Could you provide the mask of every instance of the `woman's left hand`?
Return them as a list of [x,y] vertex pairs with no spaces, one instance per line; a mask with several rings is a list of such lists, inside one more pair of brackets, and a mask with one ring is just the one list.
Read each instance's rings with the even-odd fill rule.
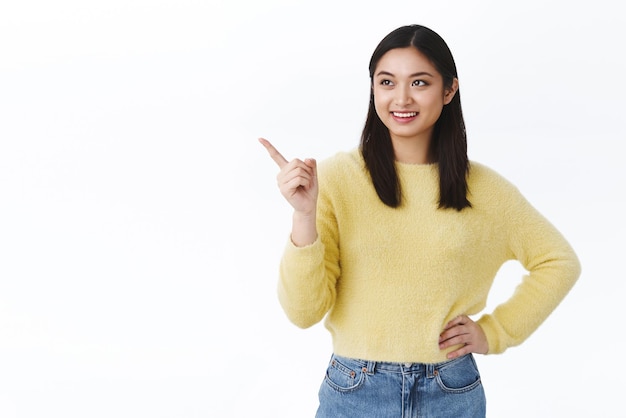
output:
[[469,353],[487,354],[489,348],[486,336],[484,332],[480,326],[466,315],[460,315],[449,322],[446,326],[444,330],[440,335],[439,342],[439,348],[443,350],[452,346],[463,345],[454,351],[448,353],[447,358],[451,359],[459,357]]

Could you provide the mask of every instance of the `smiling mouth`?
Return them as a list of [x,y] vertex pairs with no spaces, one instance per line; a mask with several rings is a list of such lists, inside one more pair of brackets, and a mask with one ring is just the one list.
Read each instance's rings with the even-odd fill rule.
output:
[[392,114],[394,117],[403,118],[409,118],[417,116],[418,112],[392,112]]

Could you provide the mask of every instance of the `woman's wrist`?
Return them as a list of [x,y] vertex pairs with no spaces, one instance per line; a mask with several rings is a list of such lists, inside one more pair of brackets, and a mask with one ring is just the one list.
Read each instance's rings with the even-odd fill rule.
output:
[[316,216],[315,212],[304,212],[294,211],[291,237],[292,243],[298,247],[302,247],[313,244],[317,239]]

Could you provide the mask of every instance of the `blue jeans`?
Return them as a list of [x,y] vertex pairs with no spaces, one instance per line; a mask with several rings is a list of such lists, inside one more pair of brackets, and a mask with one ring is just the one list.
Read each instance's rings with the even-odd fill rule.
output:
[[315,418],[471,418],[481,418],[486,416],[486,401],[479,373],[473,356],[469,354],[459,358],[436,364],[375,362],[348,358],[333,355],[329,363],[325,378],[319,393],[320,404]]

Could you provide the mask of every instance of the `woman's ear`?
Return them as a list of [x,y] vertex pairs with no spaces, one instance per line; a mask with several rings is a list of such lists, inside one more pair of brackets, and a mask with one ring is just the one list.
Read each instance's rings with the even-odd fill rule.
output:
[[458,90],[459,86],[458,80],[457,78],[453,78],[452,84],[450,88],[446,89],[444,93],[444,105],[446,105],[450,103],[454,97],[454,96]]

